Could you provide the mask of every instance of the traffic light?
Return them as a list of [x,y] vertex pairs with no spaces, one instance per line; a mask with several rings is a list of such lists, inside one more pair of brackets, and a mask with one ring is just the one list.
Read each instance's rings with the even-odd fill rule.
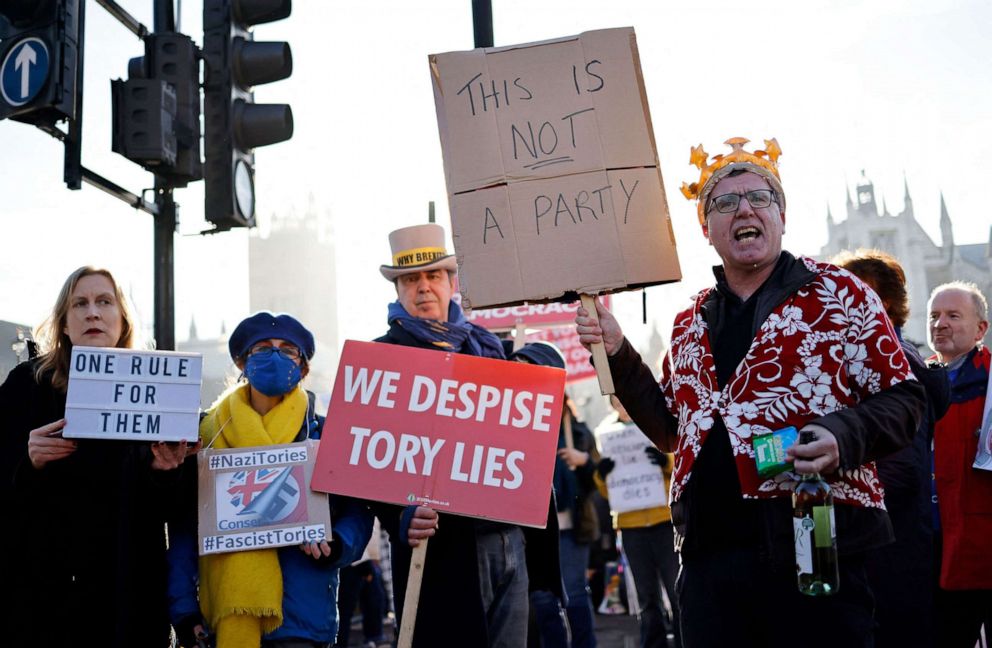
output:
[[293,134],[293,116],[289,104],[255,104],[252,90],[254,86],[287,78],[292,74],[292,54],[287,42],[255,42],[251,30],[252,26],[285,18],[291,14],[291,0],[204,0],[204,51],[205,67],[204,100],[205,216],[220,230],[255,225],[254,166],[253,148],[288,140]]
[[0,119],[8,118],[39,125],[51,125],[60,120],[76,117],[76,83],[80,44],[79,21],[80,0],[4,0],[0,5]]
[[129,80],[112,80],[113,129],[112,150],[168,179],[172,187],[181,187],[203,177],[200,142],[200,91],[197,47],[187,35],[171,32],[163,32],[144,36],[145,56],[131,60],[129,66]]

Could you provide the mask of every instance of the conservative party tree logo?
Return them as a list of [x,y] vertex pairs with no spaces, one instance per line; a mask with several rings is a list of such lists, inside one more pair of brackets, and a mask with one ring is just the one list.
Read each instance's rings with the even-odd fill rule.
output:
[[307,520],[306,496],[302,486],[305,482],[303,465],[249,469],[216,475],[216,497],[218,530],[231,530],[303,522]]

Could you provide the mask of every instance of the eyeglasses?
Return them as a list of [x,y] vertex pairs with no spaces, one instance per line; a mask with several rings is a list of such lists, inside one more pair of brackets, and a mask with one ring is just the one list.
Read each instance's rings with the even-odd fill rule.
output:
[[724,194],[711,199],[710,208],[714,208],[721,213],[736,213],[740,205],[741,197],[746,198],[750,206],[755,209],[764,208],[769,207],[774,201],[777,205],[777,199],[773,191],[769,189],[751,190],[743,194],[735,193]]
[[257,344],[249,349],[247,355],[265,354],[266,355],[277,352],[290,359],[296,361],[301,360],[301,352],[296,346],[285,346],[277,347],[266,344]]

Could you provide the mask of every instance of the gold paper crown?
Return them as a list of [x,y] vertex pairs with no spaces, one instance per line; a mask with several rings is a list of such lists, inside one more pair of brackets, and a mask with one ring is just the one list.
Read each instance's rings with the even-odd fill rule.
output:
[[712,157],[712,163],[707,165],[708,154],[704,151],[701,145],[691,148],[690,163],[701,170],[699,181],[691,184],[682,183],[681,191],[688,200],[698,200],[697,210],[701,226],[705,224],[705,208],[709,192],[718,180],[725,176],[731,169],[722,174],[720,171],[732,165],[747,165],[752,167],[752,171],[769,179],[782,200],[782,210],[784,210],[784,195],[778,170],[777,160],[781,154],[781,150],[776,139],[764,140],[766,150],[756,150],[752,153],[745,151],[742,146],[750,141],[741,137],[727,139],[724,143],[732,148],[732,152],[726,155],[719,154]]

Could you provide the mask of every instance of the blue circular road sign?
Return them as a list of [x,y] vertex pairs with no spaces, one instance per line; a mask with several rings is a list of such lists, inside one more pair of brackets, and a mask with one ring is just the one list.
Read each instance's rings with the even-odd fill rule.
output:
[[49,51],[44,41],[36,37],[28,37],[16,43],[9,50],[0,67],[0,92],[5,102],[14,107],[22,106],[35,98],[44,85],[49,73],[50,62]]

